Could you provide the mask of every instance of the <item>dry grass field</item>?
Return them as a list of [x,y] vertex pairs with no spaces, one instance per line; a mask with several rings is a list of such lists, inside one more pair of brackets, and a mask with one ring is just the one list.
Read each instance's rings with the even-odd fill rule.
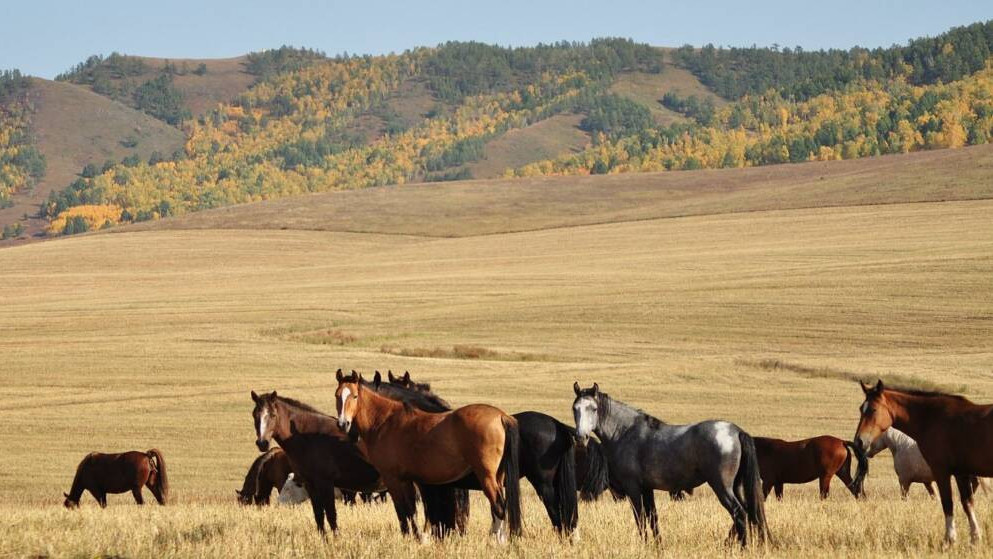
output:
[[[480,183],[388,189],[306,198],[297,207],[259,204],[163,222],[151,229],[87,235],[0,250],[0,523],[0,556],[479,556],[683,557],[694,556],[922,556],[943,554],[941,509],[917,487],[901,502],[888,454],[874,460],[867,485],[870,500],[857,504],[837,482],[830,499],[820,503],[814,486],[788,487],[785,502],[767,504],[774,544],[745,552],[721,545],[731,522],[706,488],[682,504],[659,498],[664,536],[660,547],[639,542],[627,505],[606,501],[580,507],[581,544],[559,542],[525,481],[525,538],[504,548],[489,541],[487,508],[476,498],[470,535],[422,545],[400,537],[391,507],[382,505],[341,510],[341,532],[324,542],[316,535],[308,508],[255,510],[235,507],[233,493],[255,455],[249,390],[275,390],[331,411],[334,369],[410,371],[456,404],[486,401],[513,412],[534,408],[570,422],[571,382],[598,382],[605,391],[674,423],[722,416],[755,434],[795,438],[823,434],[852,437],[861,397],[849,373],[960,390],[978,401],[993,401],[993,206],[989,149],[976,148],[904,158],[882,158],[857,168],[848,164],[654,176],[606,177],[599,192],[593,179],[561,179],[484,194]],[[60,504],[79,459],[90,450],[114,451],[155,447],[165,453],[175,498],[171,506],[136,508],[128,495],[112,496],[105,511],[86,496],[81,511],[65,512]],[[980,495],[978,514],[988,536],[993,536],[993,495]],[[988,556],[993,542],[972,546],[962,540],[947,556]],[[479,360],[451,350],[456,345],[488,349]],[[822,205],[797,185],[819,186]],[[325,207],[324,221],[299,217]],[[965,519],[958,511],[959,533],[967,540]],[[527,198],[544,185],[540,204]]]

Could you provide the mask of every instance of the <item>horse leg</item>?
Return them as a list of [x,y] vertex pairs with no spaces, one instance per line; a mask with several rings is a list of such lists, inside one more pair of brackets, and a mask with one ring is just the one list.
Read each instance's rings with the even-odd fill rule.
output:
[[490,503],[492,524],[490,534],[495,537],[499,543],[506,543],[507,539],[507,532],[505,528],[507,512],[507,503],[502,491],[502,485],[498,480],[496,475],[491,474],[487,475],[484,471],[476,471],[477,478],[481,481],[482,491]]
[[332,532],[336,533],[338,529],[337,522],[336,502],[333,487],[322,494],[323,500],[323,507],[327,522]]
[[957,539],[956,528],[955,530],[953,515],[953,501],[950,476],[944,473],[939,474],[935,471],[935,478],[945,518],[945,542],[948,544],[954,544]]
[[976,519],[973,504],[974,487],[972,482],[973,478],[967,475],[956,475],[955,479],[959,490],[960,500],[970,525],[970,534],[972,543],[978,543],[981,539],[981,531]]
[[657,511],[654,499],[654,490],[649,488],[643,491],[642,496],[643,507],[646,515],[648,524],[650,525],[656,541],[660,541],[661,537],[659,529]]
[[835,474],[845,485],[855,498],[860,499],[856,489],[853,485],[853,480],[849,468],[850,458],[843,465]]
[[784,484],[782,483],[777,483],[775,486],[775,494],[777,501],[782,501],[783,497],[784,489]]
[[[741,545],[745,545],[747,541],[747,535],[746,512],[744,506],[737,498],[734,493],[731,483],[726,483],[719,478],[708,483],[718,498],[719,501],[731,516],[733,523],[733,533],[737,538]],[[728,535],[730,540],[731,534]]]
[[135,500],[138,505],[143,505],[144,503],[142,492],[142,486],[138,486],[132,489],[132,493]]
[[830,488],[831,474],[827,474],[819,478],[819,484],[820,496],[822,500],[828,498]]
[[[935,497],[935,493],[933,485],[933,482],[925,482],[923,484],[929,495],[932,499]],[[908,486],[909,488],[909,483]]]
[[316,488],[308,487],[308,494],[310,499],[315,520],[318,532],[322,536],[326,535],[324,523],[325,514],[322,499],[322,495],[316,491]]
[[106,508],[107,504],[106,493],[102,491],[98,490],[94,492],[92,492],[94,496],[101,508]]
[[394,480],[387,482],[388,491],[393,500],[394,506],[400,524],[401,534],[406,535],[413,532],[415,539],[420,539],[420,532],[415,520],[416,510],[416,491],[413,483]]
[[644,510],[644,501],[642,497],[643,492],[640,488],[628,487],[624,487],[623,491],[631,503],[633,513],[639,535],[647,541],[646,520]]
[[[911,483],[900,479],[899,483],[901,492],[901,496],[903,500],[907,500]],[[933,493],[929,486],[928,488],[929,492],[932,492],[933,497]]]
[[544,506],[551,522],[556,532],[561,534],[563,531],[562,520],[560,516],[554,487],[554,480],[546,476],[528,476],[527,478],[536,491]]

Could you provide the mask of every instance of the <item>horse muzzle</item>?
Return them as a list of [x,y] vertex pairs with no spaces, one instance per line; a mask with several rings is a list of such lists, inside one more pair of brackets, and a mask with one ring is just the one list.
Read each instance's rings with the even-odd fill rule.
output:
[[270,444],[268,440],[264,439],[259,439],[255,442],[260,452],[264,452],[268,451]]
[[337,423],[340,429],[346,434],[350,432],[352,421],[339,417]]

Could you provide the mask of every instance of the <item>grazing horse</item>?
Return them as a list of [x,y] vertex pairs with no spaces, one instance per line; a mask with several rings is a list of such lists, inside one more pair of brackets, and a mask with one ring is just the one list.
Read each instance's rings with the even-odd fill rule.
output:
[[[782,500],[783,484],[805,484],[819,479],[820,498],[826,499],[829,494],[831,479],[835,476],[842,480],[856,499],[864,495],[863,483],[868,471],[868,460],[865,454],[852,443],[830,436],[820,436],[796,441],[789,441],[755,436],[754,441],[760,467],[764,497],[768,496],[771,490],[775,487],[776,498]],[[854,480],[851,475],[851,459],[854,454],[858,464]]]
[[[556,532],[577,538],[578,511],[577,484],[576,479],[575,432],[573,428],[547,415],[537,412],[527,411],[512,415],[518,423],[521,438],[520,451],[520,473],[531,483],[545,507],[548,516]],[[408,371],[401,377],[396,377],[389,373],[389,384],[383,384],[380,374],[376,371],[373,382],[365,385],[387,396],[410,404],[422,410],[434,413],[450,411],[451,406],[432,392],[429,384],[413,382]],[[458,483],[464,487],[480,490],[478,481],[471,475]],[[468,503],[463,513],[468,514]]]
[[935,494],[933,487],[934,477],[916,442],[906,434],[894,427],[890,427],[872,442],[867,453],[868,458],[872,458],[883,450],[888,448],[891,452],[893,457],[893,465],[899,481],[902,498],[907,498],[911,483],[921,483],[933,499]]
[[137,504],[143,505],[142,486],[148,487],[159,504],[164,506],[168,498],[169,488],[164,459],[160,451],[156,449],[151,449],[145,452],[131,451],[122,453],[108,454],[94,452],[87,455],[79,464],[69,493],[64,493],[64,506],[71,509],[78,507],[83,492],[88,490],[102,507],[107,507],[106,495],[131,491]]
[[867,450],[889,428],[896,427],[917,442],[922,455],[934,474],[945,518],[945,541],[951,545],[957,538],[953,517],[953,502],[951,478],[955,478],[963,508],[969,520],[971,538],[975,543],[981,539],[981,533],[973,508],[973,495],[972,476],[993,476],[993,405],[976,405],[962,396],[927,391],[886,388],[881,380],[873,387],[860,383],[865,399],[860,408],[860,417],[855,436],[856,444]]
[[363,449],[337,428],[337,420],[301,402],[280,396],[275,392],[259,395],[252,391],[251,395],[255,406],[252,413],[257,437],[256,444],[262,453],[269,449],[270,441],[275,440],[286,453],[293,471],[302,479],[310,499],[318,531],[325,535],[324,516],[332,531],[337,531],[337,513],[335,503],[335,488],[341,488],[356,491],[379,491],[384,487],[378,473],[368,462]]
[[519,435],[517,421],[497,408],[483,404],[469,405],[449,412],[429,413],[384,396],[364,386],[359,375],[353,373],[347,378],[338,370],[335,397],[339,426],[345,433],[355,428],[366,445],[370,461],[381,474],[395,506],[402,533],[413,531],[415,537],[420,537],[416,522],[412,522],[416,510],[414,482],[426,485],[443,485],[458,481],[470,473],[475,474],[490,504],[492,521],[491,533],[501,542],[505,539],[504,525],[508,523],[511,536],[520,536],[521,528],[519,481]]
[[241,490],[236,490],[239,503],[243,505],[255,504],[261,506],[270,504],[271,490],[276,489],[280,494],[288,477],[293,474],[289,459],[281,448],[272,448],[255,459],[247,473]]
[[742,546],[747,544],[749,531],[763,541],[768,535],[758,462],[752,437],[735,425],[725,421],[709,421],[688,425],[670,425],[610,397],[595,384],[589,389],[583,389],[575,382],[574,389],[576,396],[573,406],[578,438],[585,442],[593,432],[599,438],[606,452],[612,485],[621,489],[631,502],[638,531],[647,538],[646,515],[656,539],[660,537],[653,490],[677,491],[692,489],[706,482],[733,519],[733,532]]

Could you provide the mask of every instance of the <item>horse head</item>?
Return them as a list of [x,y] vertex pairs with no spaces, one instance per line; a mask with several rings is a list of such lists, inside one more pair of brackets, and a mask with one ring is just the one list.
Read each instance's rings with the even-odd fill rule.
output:
[[255,404],[253,412],[253,417],[257,436],[256,445],[261,452],[266,452],[270,448],[271,442],[276,433],[278,433],[281,427],[281,420],[277,405],[277,395],[276,390],[270,393],[259,395],[252,390],[251,396]]
[[855,445],[865,453],[871,446],[893,423],[893,416],[886,397],[882,380],[879,380],[875,386],[872,386],[859,382],[865,396],[865,400],[860,407],[860,418],[854,438]]
[[79,507],[79,499],[72,499],[68,493],[63,493],[65,499],[63,504],[65,508],[70,509],[74,509]]
[[339,384],[335,392],[335,402],[338,419],[338,425],[340,429],[346,433],[351,432],[351,428],[359,403],[360,385],[362,381],[362,377],[353,370],[349,376],[343,375],[342,370],[338,369],[336,373],[336,379]]
[[601,393],[596,382],[590,389],[581,389],[577,381],[573,386],[576,397],[573,404],[573,411],[576,427],[576,435],[581,445],[585,446],[591,433],[595,431],[599,425],[601,397]]

